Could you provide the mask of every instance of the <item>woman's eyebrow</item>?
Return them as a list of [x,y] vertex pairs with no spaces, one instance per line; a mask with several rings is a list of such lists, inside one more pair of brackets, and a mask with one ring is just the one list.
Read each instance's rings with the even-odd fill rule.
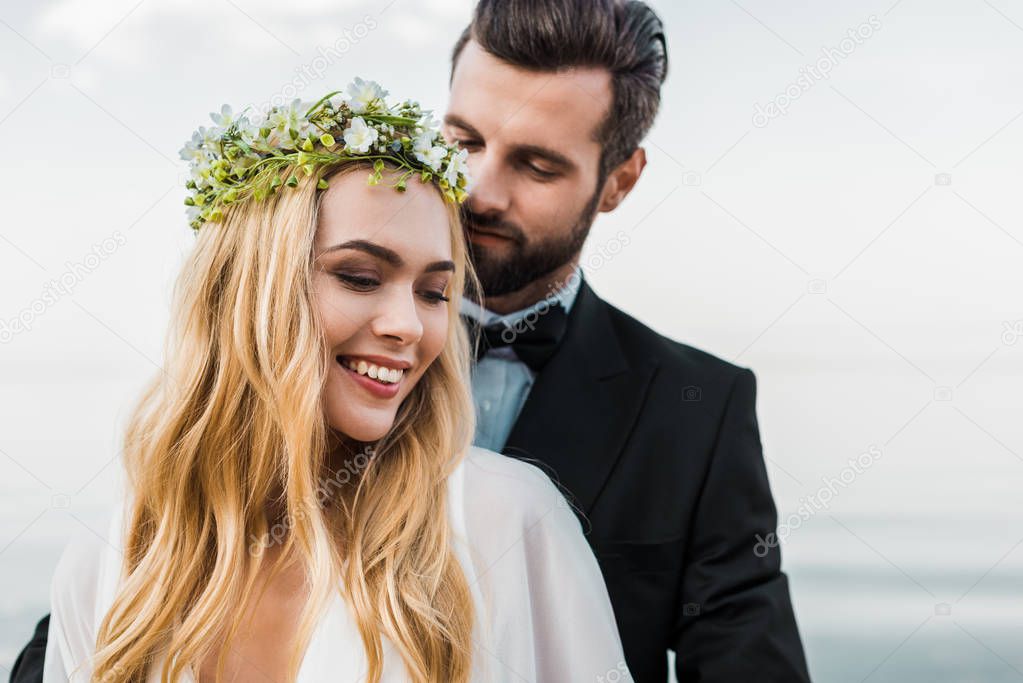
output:
[[344,242],[325,249],[323,253],[325,254],[340,250],[347,249],[362,251],[382,260],[395,267],[400,267],[404,265],[403,259],[394,251],[381,245],[362,239],[357,239]]
[[456,267],[453,261],[448,260],[446,261],[440,261],[432,263],[426,266],[424,272],[428,273],[446,271],[455,271]]
[[[384,261],[395,268],[400,268],[404,266],[405,262],[398,253],[384,246],[362,239],[355,239],[325,249],[323,254],[345,249],[349,249],[361,251]],[[434,262],[427,265],[423,272],[455,271],[455,265],[453,261],[448,260]]]

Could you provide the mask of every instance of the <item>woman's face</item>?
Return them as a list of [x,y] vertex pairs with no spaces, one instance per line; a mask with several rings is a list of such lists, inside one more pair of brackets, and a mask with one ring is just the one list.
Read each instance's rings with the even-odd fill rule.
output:
[[404,194],[384,185],[395,182],[386,172],[382,184],[375,187],[367,185],[367,172],[359,170],[331,178],[322,198],[313,252],[313,297],[323,324],[326,347],[333,362],[329,364],[324,395],[324,408],[329,426],[357,441],[375,441],[384,436],[393,425],[398,408],[442,350],[447,338],[449,310],[446,298],[451,296],[450,282],[453,275],[450,230],[445,202],[435,189],[412,178]]

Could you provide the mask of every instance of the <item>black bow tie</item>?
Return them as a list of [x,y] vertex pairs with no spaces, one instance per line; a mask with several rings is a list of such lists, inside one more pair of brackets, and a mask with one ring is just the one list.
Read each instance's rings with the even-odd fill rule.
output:
[[500,322],[480,328],[479,321],[463,313],[462,317],[469,329],[472,338],[479,333],[479,342],[476,348],[476,361],[480,360],[488,350],[510,345],[517,357],[534,371],[539,372],[556,351],[567,327],[568,313],[558,302],[529,315],[509,327]]

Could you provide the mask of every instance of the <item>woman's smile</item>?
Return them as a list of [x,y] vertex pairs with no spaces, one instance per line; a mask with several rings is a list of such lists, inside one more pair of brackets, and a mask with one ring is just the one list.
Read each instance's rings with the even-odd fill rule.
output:
[[395,360],[377,356],[348,356],[338,355],[336,360],[357,385],[379,398],[392,398],[400,392],[401,384],[405,374],[405,370],[411,368],[411,364],[405,361]]

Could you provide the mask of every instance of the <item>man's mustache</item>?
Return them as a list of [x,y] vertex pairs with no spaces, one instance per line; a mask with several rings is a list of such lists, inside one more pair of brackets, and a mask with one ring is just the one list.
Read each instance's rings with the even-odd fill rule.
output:
[[518,244],[522,244],[526,242],[525,234],[518,226],[495,215],[484,215],[475,213],[464,208],[462,214],[463,226],[467,229],[490,233],[507,238]]

